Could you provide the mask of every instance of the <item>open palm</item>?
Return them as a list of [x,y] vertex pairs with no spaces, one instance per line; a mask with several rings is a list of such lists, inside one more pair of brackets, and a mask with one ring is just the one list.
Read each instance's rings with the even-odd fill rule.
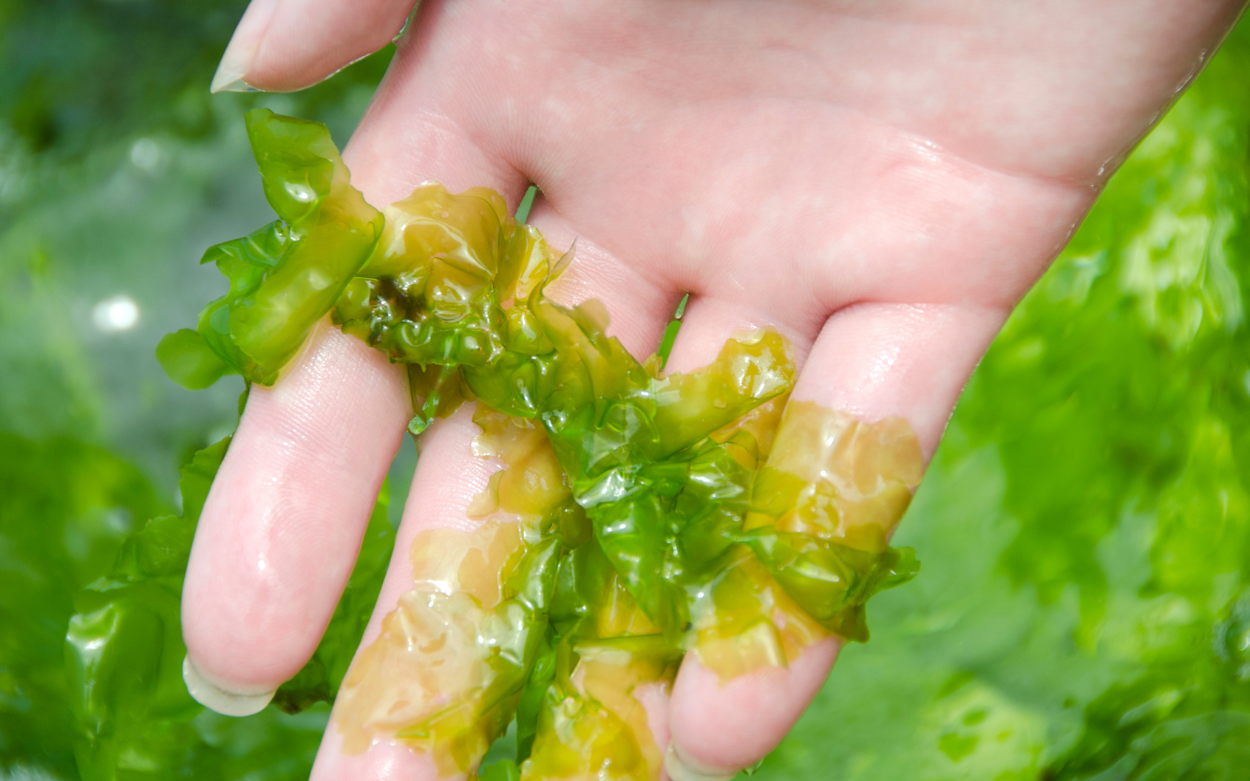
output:
[[[567,303],[599,298],[612,316],[611,331],[637,356],[653,352],[678,300],[691,296],[669,368],[684,370],[708,363],[734,331],[772,325],[795,344],[801,372],[794,396],[870,418],[905,416],[931,455],[964,383],[1011,309],[1064,245],[1118,162],[1201,66],[1243,7],[1241,0],[864,1],[650,0],[564,2],[428,0],[414,17],[383,84],[345,154],[355,184],[379,208],[433,179],[455,192],[480,184],[496,188],[515,206],[530,181],[542,189],[529,219],[559,248],[577,241],[577,261],[549,294]],[[273,691],[312,655],[352,567],[372,502],[411,415],[403,373],[361,342],[324,327],[294,369],[271,389],[256,388],[202,515],[184,591],[183,626],[190,657],[204,679],[244,695]],[[676,745],[675,773],[729,774],[760,759],[781,739],[825,680],[839,644],[825,641],[788,667],[758,671],[723,686],[691,656],[671,689],[641,692],[656,739]],[[218,79],[276,91],[302,88],[385,43],[404,22],[413,0],[255,0],[240,26]],[[461,412],[427,431],[392,565],[364,642],[412,582],[408,549],[418,531],[436,526],[470,528],[465,509],[494,468],[469,453],[474,424]],[[434,778],[433,764],[402,747],[379,742],[363,755],[344,756],[332,727],[321,747],[314,779]]]

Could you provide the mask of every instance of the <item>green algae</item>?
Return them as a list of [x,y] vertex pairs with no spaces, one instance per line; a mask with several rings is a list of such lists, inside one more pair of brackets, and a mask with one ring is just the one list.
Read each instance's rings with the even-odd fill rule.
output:
[[[501,195],[481,187],[456,196],[431,183],[377,213],[356,192],[323,126],[258,110],[248,114],[248,128],[267,196],[280,220],[244,238],[213,247],[206,255],[232,283],[229,293],[203,310],[196,329],[179,331],[162,341],[157,354],[172,379],[196,389],[230,373],[271,385],[323,316],[407,367],[416,433],[465,402],[477,400],[486,450],[515,450],[509,439],[524,435],[544,458],[554,491],[537,498],[525,480],[508,485],[509,458],[485,502],[491,541],[502,524],[524,529],[488,569],[498,580],[490,598],[458,585],[449,559],[414,564],[414,585],[347,678],[338,723],[349,751],[363,751],[373,739],[396,739],[431,753],[444,773],[471,771],[514,718],[533,755],[518,755],[524,778],[658,778],[660,759],[633,690],[640,685],[669,683],[684,652],[693,651],[724,679],[788,661],[821,636],[867,640],[864,605],[872,595],[915,576],[915,556],[884,544],[919,482],[923,461],[915,436],[901,419],[868,424],[810,403],[785,404],[797,372],[786,339],[771,330],[735,335],[711,364],[694,372],[665,374],[657,356],[640,362],[607,332],[607,313],[597,301],[566,308],[543,294],[573,259],[574,251],[553,252],[538,231],[511,218]],[[424,679],[414,636],[455,655],[456,674]],[[394,697],[407,685],[409,710],[397,718]]]

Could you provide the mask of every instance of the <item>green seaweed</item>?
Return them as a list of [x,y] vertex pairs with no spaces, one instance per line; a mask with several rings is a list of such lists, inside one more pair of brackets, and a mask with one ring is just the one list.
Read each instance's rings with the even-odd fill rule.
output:
[[[670,677],[681,654],[711,637],[724,642],[740,627],[772,626],[774,608],[814,622],[802,637],[787,629],[778,663],[824,632],[866,641],[865,604],[873,594],[909,580],[917,570],[913,554],[883,547],[907,504],[892,499],[874,506],[862,523],[878,530],[856,540],[838,526],[838,501],[860,502],[849,483],[835,488],[824,473],[802,477],[764,463],[778,415],[749,417],[771,402],[784,403],[796,374],[787,342],[768,330],[731,338],[713,363],[696,372],[664,374],[661,356],[640,362],[606,332],[608,315],[596,301],[567,308],[545,297],[543,289],[571,263],[574,253],[554,254],[538,232],[509,216],[501,196],[483,188],[456,195],[430,183],[377,214],[353,188],[324,127],[258,110],[248,114],[248,131],[276,222],[244,238],[216,246],[205,254],[232,283],[229,294],[205,307],[195,331],[184,329],[163,339],[156,353],[171,378],[194,390],[235,371],[251,382],[272,383],[321,317],[330,314],[336,324],[408,367],[416,433],[466,400],[477,399],[490,410],[539,423],[571,496],[536,525],[543,542],[500,577],[518,581],[489,624],[509,627],[503,636],[480,640],[495,649],[488,686],[456,707],[398,730],[399,739],[436,742],[460,770],[470,770],[518,712],[520,760],[532,744],[536,754],[522,772],[547,777],[577,754],[622,778],[658,773],[654,759],[643,762],[637,737],[589,694],[586,707],[601,715],[579,728],[583,748],[558,748],[552,725],[567,706],[573,664],[592,650],[615,642],[651,674]],[[777,457],[825,463],[839,437],[893,449],[916,464],[912,481],[884,473],[887,494],[909,498],[919,478],[920,453],[913,436],[878,441],[840,418],[820,421],[828,441],[780,445]],[[603,634],[603,617],[623,598],[643,614],[623,635]],[[786,513],[814,500],[827,527],[789,528]],[[527,575],[525,568],[541,547],[543,565]],[[716,669],[749,670],[759,659]],[[764,528],[744,528],[749,511]],[[724,578],[729,569],[751,574]]]
[[62,652],[66,624],[74,611],[74,592],[96,577],[116,556],[135,521],[165,511],[153,488],[136,468],[100,448],[64,436],[39,443],[8,433],[0,433],[0,628],[0,775],[23,765],[60,777],[73,777],[75,765],[70,735],[73,725]]
[[[229,768],[247,771],[249,760],[239,761],[210,748],[193,751],[211,725],[202,724],[205,709],[191,698],[182,679],[182,661],[186,652],[181,636],[180,609],[182,585],[196,525],[211,483],[230,443],[229,437],[197,453],[182,470],[183,515],[155,517],[125,539],[110,573],[88,584],[74,598],[74,611],[65,640],[68,698],[75,719],[75,752],[79,773],[86,779],[163,779],[182,772],[196,778],[222,774]],[[386,518],[387,493],[385,486],[369,523],[361,554],[342,598],[311,661],[275,694],[274,705],[289,714],[333,699],[366,624],[369,608],[377,598],[395,535]],[[248,719],[258,736],[281,730],[272,711]],[[250,761],[265,762],[264,752],[257,752]],[[305,735],[305,752],[316,747]]]
[[[1247,27],[1246,22],[1109,186],[1095,211],[981,366],[899,538],[926,554],[926,577],[873,602],[874,645],[845,651],[836,674],[792,735],[759,770],[762,779],[1059,778],[1240,779],[1247,740],[1233,726],[1245,711],[1237,641],[1245,634],[1237,597],[1226,594],[1245,519],[1239,511],[1223,516],[1221,494],[1244,491],[1247,326],[1220,313],[1245,306],[1246,243]],[[206,23],[203,6],[19,2],[5,19],[13,43],[6,53],[22,73],[5,111],[24,112],[18,134],[51,126],[52,151],[20,157],[0,230],[0,278],[9,293],[0,303],[0,429],[0,452],[0,776],[75,779],[61,649],[75,589],[107,570],[130,522],[164,512],[137,471],[99,444],[138,464],[164,489],[163,468],[178,462],[180,442],[212,427],[204,419],[234,406],[167,390],[165,406],[152,407],[147,387],[165,384],[150,360],[150,332],[102,340],[74,317],[76,302],[94,300],[99,286],[130,291],[144,308],[144,326],[155,329],[178,296],[199,296],[192,263],[173,280],[162,266],[220,221],[248,220],[246,193],[235,182],[234,113],[261,100],[302,116],[317,114],[346,135],[363,98],[337,110],[344,88],[366,93],[351,71],[295,96],[207,96],[204,88],[243,6],[229,3]],[[290,718],[274,709],[244,720],[200,713],[178,756],[162,757],[162,778],[305,778],[327,714],[321,705]],[[154,176],[125,162],[130,143],[154,137],[170,167]],[[1194,339],[1159,338],[1178,318],[1149,318],[1151,300],[1173,313],[1203,313]],[[1122,286],[1128,259],[1149,238],[1151,274]],[[63,165],[65,146],[89,149],[86,166]],[[369,89],[380,76],[386,58],[371,58]],[[1206,216],[1217,231],[1184,232]],[[119,179],[132,197],[117,198]]]
[[314,324],[327,312],[371,253],[381,228],[382,218],[349,183],[349,175],[324,125],[273,114],[265,108],[247,114],[247,127],[267,199],[280,219],[242,238],[216,245],[206,252],[200,263],[214,263],[231,284],[228,293],[202,310],[196,330],[184,329],[167,336],[157,347],[157,356],[172,379],[191,389],[205,388],[227,373],[240,373],[248,381],[269,385],[308,337]]

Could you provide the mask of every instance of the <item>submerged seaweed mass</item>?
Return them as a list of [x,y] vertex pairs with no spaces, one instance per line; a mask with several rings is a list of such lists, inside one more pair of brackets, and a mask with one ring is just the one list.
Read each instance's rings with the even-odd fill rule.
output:
[[324,316],[407,367],[415,414],[409,429],[415,434],[467,401],[477,401],[477,454],[504,464],[469,512],[484,521],[475,533],[427,530],[413,544],[414,584],[344,680],[334,721],[348,752],[362,751],[375,740],[398,740],[430,753],[444,774],[473,770],[514,719],[523,778],[658,778],[661,758],[633,692],[636,686],[669,683],[687,650],[725,679],[792,659],[809,643],[830,635],[867,640],[864,605],[873,594],[909,580],[919,568],[911,551],[886,544],[922,476],[923,460],[915,435],[901,418],[869,424],[809,402],[786,402],[796,373],[787,342],[772,330],[739,335],[727,342],[716,361],[697,372],[664,374],[660,357],[639,362],[606,333],[607,312],[594,300],[569,309],[546,298],[543,289],[566,268],[574,253],[555,254],[536,230],[511,218],[501,195],[481,187],[456,196],[431,183],[379,213],[356,190],[324,126],[259,110],[247,115],[248,130],[269,201],[280,219],[248,236],[211,248],[206,255],[230,281],[230,292],[204,309],[196,329],[170,334],[157,349],[169,376],[194,389],[236,372],[250,383],[272,384]]

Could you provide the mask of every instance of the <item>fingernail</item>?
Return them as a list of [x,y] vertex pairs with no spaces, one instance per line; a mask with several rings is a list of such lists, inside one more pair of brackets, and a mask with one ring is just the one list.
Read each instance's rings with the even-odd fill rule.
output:
[[253,92],[260,91],[245,81],[279,0],[253,0],[246,10],[230,40],[212,80],[210,87],[210,93],[229,92]]
[[228,73],[223,73],[222,69],[226,64],[223,58],[223,63],[219,68],[210,86],[210,93],[233,92],[241,93],[258,92],[264,91],[247,84],[241,77],[233,77]]
[[737,771],[726,772],[722,771],[709,771],[698,768],[680,753],[675,743],[670,742],[664,760],[664,767],[671,781],[730,781],[737,775]]
[[273,698],[276,690],[231,690],[211,681],[194,665],[189,656],[185,656],[183,664],[183,677],[189,692],[196,701],[219,714],[230,716],[248,716],[257,713],[265,708]]

